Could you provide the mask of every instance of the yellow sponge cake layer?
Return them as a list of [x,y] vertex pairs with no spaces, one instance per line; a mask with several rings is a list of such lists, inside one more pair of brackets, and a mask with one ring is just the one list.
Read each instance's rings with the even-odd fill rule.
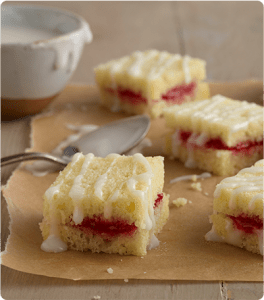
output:
[[[154,234],[159,232],[168,218],[168,196],[162,193],[164,181],[164,166],[162,157],[143,157],[140,153],[133,156],[122,156],[115,154],[109,155],[105,158],[96,157],[92,154],[84,155],[77,153],[70,164],[60,174],[56,180],[46,192],[44,196],[44,217],[41,227],[43,236],[47,244],[52,237],[60,238],[69,248],[82,251],[91,250],[95,252],[101,252],[142,255],[146,254],[146,247],[155,240]],[[43,250],[53,248],[46,245],[44,240]]]
[[221,181],[217,186],[214,195],[214,213],[210,217],[211,222],[213,223],[212,230],[205,235],[206,240],[211,241],[225,242],[248,250],[249,251],[263,255],[263,206],[264,202],[263,191],[263,182],[264,160],[260,160],[252,167],[243,169],[236,175],[232,177],[228,177]]
[[179,103],[196,99],[197,94],[199,99],[209,96],[209,86],[205,84],[199,87],[199,83],[206,78],[205,63],[203,60],[186,56],[183,57],[178,54],[171,54],[165,51],[149,50],[144,52],[137,51],[128,56],[123,57],[119,59],[110,61],[107,63],[101,64],[95,68],[95,76],[100,92],[103,105],[105,105],[115,111],[121,109],[130,113],[141,113],[157,102],[162,101],[165,103]]

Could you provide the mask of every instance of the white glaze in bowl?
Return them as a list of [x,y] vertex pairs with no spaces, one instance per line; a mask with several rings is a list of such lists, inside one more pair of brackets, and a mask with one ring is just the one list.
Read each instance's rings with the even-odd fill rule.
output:
[[2,5],[1,28],[1,70],[2,74],[1,85],[1,93],[2,99],[7,100],[40,100],[50,99],[62,91],[68,81],[76,68],[82,52],[84,44],[92,42],[92,34],[87,22],[80,17],[67,11],[48,7],[38,6]]

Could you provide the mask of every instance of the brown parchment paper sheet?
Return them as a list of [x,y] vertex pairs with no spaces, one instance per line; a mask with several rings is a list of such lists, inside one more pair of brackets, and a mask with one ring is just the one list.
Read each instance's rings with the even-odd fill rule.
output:
[[[170,217],[162,232],[157,236],[161,243],[159,247],[148,252],[144,258],[132,256],[122,256],[115,254],[111,254],[69,251],[56,254],[43,252],[40,248],[42,238],[38,223],[42,220],[42,196],[51,183],[56,179],[57,173],[50,174],[43,177],[35,177],[21,166],[13,174],[3,192],[7,202],[11,220],[10,227],[10,233],[2,259],[2,264],[17,270],[34,274],[78,280],[115,279],[195,280],[256,281],[262,281],[263,271],[262,256],[250,253],[242,249],[222,243],[209,243],[205,241],[204,236],[211,228],[208,217],[212,213],[213,201],[213,193],[216,185],[224,178],[217,176],[202,180],[198,180],[202,186],[202,192],[190,189],[191,181],[184,181],[173,184],[168,182],[175,177],[190,174],[202,174],[201,170],[184,168],[182,163],[165,159],[165,183],[164,192],[171,194]],[[48,152],[55,148],[58,143],[74,132],[68,129],[65,124],[95,124],[100,125],[127,116],[121,113],[112,113],[99,105],[99,97],[97,89],[92,86],[72,85],[67,87],[51,106],[53,113],[48,113],[35,117],[32,122],[32,147],[29,151],[37,151]],[[240,99],[262,103],[262,81],[248,81],[248,82],[211,84],[212,95],[218,93]],[[153,121],[147,137],[152,140],[153,146],[144,150],[144,155],[160,155],[162,147],[162,138],[166,130],[163,119],[158,119]],[[178,197],[185,197],[189,202],[185,206],[178,208],[171,203]],[[114,270],[113,274],[106,273],[109,266]]]

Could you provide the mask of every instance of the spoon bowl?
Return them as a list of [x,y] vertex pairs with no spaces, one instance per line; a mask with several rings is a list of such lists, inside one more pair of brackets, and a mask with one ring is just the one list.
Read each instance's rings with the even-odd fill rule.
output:
[[135,116],[120,120],[112,122],[100,127],[96,130],[90,132],[84,135],[80,138],[64,149],[64,155],[68,156],[72,156],[75,152],[81,152],[85,155],[92,152],[95,156],[104,157],[111,153],[123,154],[129,151],[133,148],[140,142],[141,142],[146,135],[149,129],[150,125],[150,118],[144,114],[140,116]]
[[6,157],[1,159],[1,166],[3,166],[28,160],[44,160],[54,162],[64,168],[71,160],[71,157],[77,152],[81,152],[85,155],[92,152],[95,156],[104,157],[111,153],[124,154],[140,143],[146,135],[150,127],[150,118],[146,115],[141,115],[139,116],[135,116],[112,122],[100,127],[92,132],[88,133],[66,146],[61,157],[49,153],[29,152]]

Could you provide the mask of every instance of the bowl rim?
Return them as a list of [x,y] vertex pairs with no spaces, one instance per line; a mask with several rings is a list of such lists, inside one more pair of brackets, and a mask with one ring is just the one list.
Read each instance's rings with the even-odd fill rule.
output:
[[[2,41],[1,40],[1,45],[0,47],[5,47],[5,46],[9,47],[24,46],[34,45],[34,47],[39,46],[43,46],[44,43],[47,44],[53,43],[77,33],[84,30],[85,28],[88,29],[89,35],[88,39],[86,42],[90,43],[92,41],[93,37],[90,27],[87,21],[81,16],[68,10],[55,7],[50,7],[50,6],[30,4],[31,5],[23,4],[5,4],[1,6],[1,16],[2,14],[2,10],[6,7],[17,7],[21,9],[38,9],[44,11],[50,11],[57,12],[74,19],[78,22],[78,28],[71,31],[67,33],[63,33],[53,37],[30,42],[2,43]],[[2,23],[1,26],[2,28]]]

